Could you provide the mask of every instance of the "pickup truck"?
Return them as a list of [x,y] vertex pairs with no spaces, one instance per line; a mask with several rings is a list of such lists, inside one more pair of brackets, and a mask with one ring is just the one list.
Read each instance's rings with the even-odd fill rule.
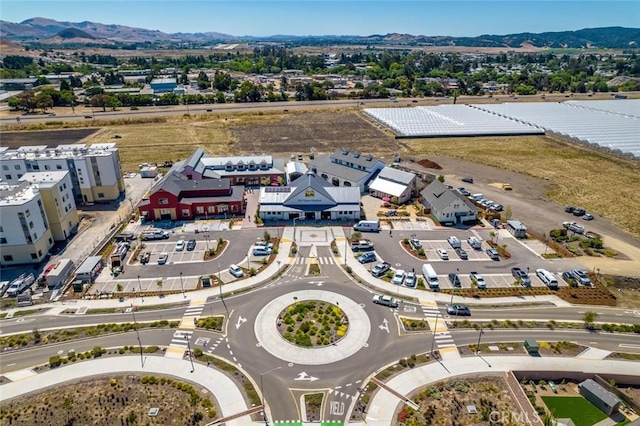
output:
[[168,239],[169,237],[169,233],[165,231],[154,231],[150,232],[143,232],[141,235],[142,240],[148,241],[149,240]]
[[517,281],[518,279],[522,281],[522,285],[526,287],[530,287],[531,286],[531,282],[530,278],[526,272],[520,268],[518,267],[515,267],[511,268],[512,275]]
[[365,240],[358,240],[360,241],[353,242],[351,246],[353,252],[361,251],[369,251],[374,249],[374,245],[371,241]]

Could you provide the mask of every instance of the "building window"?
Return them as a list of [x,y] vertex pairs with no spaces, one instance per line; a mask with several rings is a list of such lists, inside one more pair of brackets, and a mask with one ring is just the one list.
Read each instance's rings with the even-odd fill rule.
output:
[[3,165],[2,168],[3,170],[8,171],[9,169],[10,168],[6,165]]
[[29,225],[30,229],[33,229],[34,225],[33,221],[30,221]]
[[12,255],[4,255],[3,258],[6,261],[13,261],[13,259]]
[[159,204],[161,205],[165,205],[169,204],[169,202],[167,198],[162,198],[158,200]]
[[26,217],[30,217],[30,210],[26,210],[25,215]]
[[4,227],[0,226],[0,232],[3,232],[3,228]]
[[17,176],[18,180],[19,179],[24,175],[19,173]]
[[62,170],[62,166],[58,164],[57,166],[56,164],[56,169],[58,170]]
[[236,205],[232,205],[231,207],[231,211],[233,212],[237,212],[238,210],[238,206]]
[[42,255],[42,251],[40,250],[38,250],[38,257],[41,257]]
[[212,213],[211,214],[215,213],[215,206],[211,205],[207,208],[208,213]]
[[15,170],[21,170],[21,168],[19,164],[15,164],[17,165],[14,165]]
[[37,255],[36,253],[32,253],[30,254],[32,259],[37,259]]
[[51,244],[53,241],[51,237],[48,239],[49,244]]
[[8,174],[6,174],[5,177],[7,180],[11,180],[12,179],[12,175]]
[[50,170],[50,166],[48,165],[44,165],[45,170]]
[[204,207],[202,206],[197,206],[196,208],[196,212],[199,214],[203,214],[204,212]]
[[98,198],[104,198],[104,193],[98,193]]
[[188,209],[183,209],[182,212],[183,217],[188,217],[190,214],[190,210]]
[[0,244],[6,244],[7,242],[6,238],[2,237],[0,239]]
[[40,169],[39,165],[36,164],[32,166],[33,170],[40,170]]

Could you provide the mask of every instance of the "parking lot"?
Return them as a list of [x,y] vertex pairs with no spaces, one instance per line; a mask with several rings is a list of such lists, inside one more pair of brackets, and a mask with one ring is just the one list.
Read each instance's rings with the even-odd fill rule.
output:
[[[212,241],[208,242],[204,241],[197,241],[195,249],[190,251],[186,250],[186,248],[181,251],[176,251],[176,242],[171,242],[164,241],[160,242],[145,242],[145,247],[141,250],[141,254],[145,252],[151,252],[148,264],[157,264],[158,257],[163,253],[168,253],[168,259],[166,264],[190,263],[203,261],[205,252],[207,250],[207,246],[210,248],[216,247],[218,241]],[[138,258],[132,264],[140,264],[140,259]]]
[[[486,284],[487,289],[492,288],[497,288],[514,287],[515,278],[510,274],[485,274],[481,273],[481,274]],[[461,284],[461,288],[472,289],[470,274],[460,273],[459,276]],[[442,289],[449,289],[453,288],[452,284],[447,275],[438,275],[440,287]],[[531,286],[544,288],[546,285],[536,277],[535,272],[531,272],[529,276],[531,280]],[[564,287],[569,286],[561,279],[563,278],[557,276],[559,287]]]
[[[152,292],[169,291],[195,290],[197,286],[199,278],[198,276],[180,276],[178,277],[169,277],[130,279],[111,280],[105,281],[98,279],[90,289],[89,294],[109,294],[117,292],[121,293]],[[110,278],[107,274],[103,274],[105,279]]]
[[[429,262],[438,262],[440,261],[447,262],[447,260],[442,260],[440,256],[437,252],[438,249],[442,249],[447,252],[449,259],[448,261],[464,261],[459,258],[455,251],[446,240],[420,240],[421,243]],[[461,248],[466,251],[468,257],[468,261],[492,261],[485,252],[484,250],[475,250],[464,240],[461,244]],[[485,248],[489,247],[488,245],[484,244]]]

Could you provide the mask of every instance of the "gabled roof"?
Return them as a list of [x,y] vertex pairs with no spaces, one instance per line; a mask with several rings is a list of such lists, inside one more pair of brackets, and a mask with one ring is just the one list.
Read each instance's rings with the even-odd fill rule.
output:
[[182,192],[188,192],[212,190],[228,189],[231,187],[229,179],[216,179],[194,180],[189,180],[184,176],[176,172],[171,172],[164,176],[153,189],[153,194],[160,190],[163,190],[172,194],[177,197],[181,195]]
[[366,168],[370,168],[374,165],[380,160],[370,154],[363,154],[358,151],[350,151],[346,149],[341,149],[343,150],[338,150],[331,154],[331,158],[345,162],[351,163],[362,166]]
[[466,208],[472,211],[477,211],[477,208],[470,203],[464,196],[456,191],[447,188],[443,183],[436,179],[430,184],[420,193],[423,198],[425,198],[432,208],[438,211],[442,211],[454,202],[458,202],[464,204]]
[[339,178],[353,182],[357,182],[370,175],[370,172],[356,169],[336,163],[332,162],[330,156],[326,155],[320,155],[309,162],[309,169],[316,169],[318,174],[325,173],[329,175],[339,177]]
[[411,183],[416,177],[416,175],[412,173],[393,168],[394,167],[385,166],[378,175],[378,177],[383,179],[407,185]]
[[604,402],[610,407],[614,406],[620,402],[619,398],[599,384],[591,379],[587,379],[578,385],[581,388],[585,388],[599,399]]
[[184,165],[187,166],[192,167],[190,168],[195,169],[196,165],[198,164],[205,153],[203,149],[201,148],[197,148],[190,157],[186,160]]

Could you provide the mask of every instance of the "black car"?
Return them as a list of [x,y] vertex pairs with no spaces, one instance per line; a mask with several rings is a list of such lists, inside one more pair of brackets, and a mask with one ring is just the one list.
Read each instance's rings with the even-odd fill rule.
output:
[[572,213],[575,216],[582,216],[586,214],[586,213],[585,209],[581,208],[575,208]]
[[572,285],[576,285],[577,283],[575,278],[572,272],[570,271],[565,271],[567,272],[563,272],[562,277],[565,282],[571,286]]
[[565,207],[565,212],[568,213],[573,213],[573,212],[575,209],[575,207],[570,205],[569,205]]
[[456,248],[455,251],[459,258],[463,260],[467,260],[468,258],[467,252],[464,249],[460,248]]
[[474,181],[472,177],[470,177],[466,176],[468,177],[464,177],[461,179],[463,182],[470,183],[474,183]]
[[194,239],[189,239],[186,245],[186,249],[187,251],[191,251],[195,249],[196,245],[196,240]]
[[449,272],[448,277],[450,281],[454,287],[461,287],[461,282],[459,277],[458,274],[454,273],[450,273]]

